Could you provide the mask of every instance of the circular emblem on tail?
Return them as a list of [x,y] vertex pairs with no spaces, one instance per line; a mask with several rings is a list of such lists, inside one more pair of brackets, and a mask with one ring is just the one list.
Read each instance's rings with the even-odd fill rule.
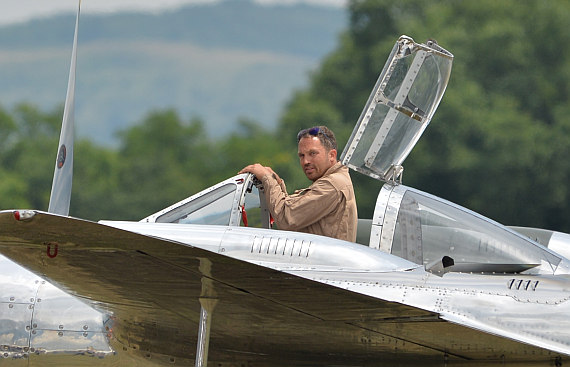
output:
[[57,158],[57,168],[60,169],[64,166],[66,158],[66,146],[62,144],[59,150]]

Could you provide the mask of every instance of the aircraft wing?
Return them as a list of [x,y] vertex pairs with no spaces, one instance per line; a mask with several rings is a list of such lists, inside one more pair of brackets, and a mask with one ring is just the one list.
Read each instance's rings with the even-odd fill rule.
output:
[[403,365],[440,365],[447,360],[499,360],[506,350],[514,355],[543,356],[552,352],[441,320],[436,313],[352,292],[324,282],[271,269],[191,246],[142,235],[92,222],[40,212],[28,221],[17,221],[12,212],[0,212],[0,252],[98,309],[111,313],[114,320],[113,336],[116,358],[125,353],[139,354],[150,363],[154,361],[191,364],[195,357],[200,313],[199,297],[216,300],[210,333],[209,363],[227,363],[281,366],[358,365],[374,362]]

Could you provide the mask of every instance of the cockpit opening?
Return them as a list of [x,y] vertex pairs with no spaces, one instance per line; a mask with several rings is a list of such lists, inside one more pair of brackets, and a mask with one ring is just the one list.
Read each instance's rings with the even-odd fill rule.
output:
[[249,174],[241,174],[228,179],[192,196],[145,218],[141,221],[146,222],[192,224],[201,224],[235,226],[247,226],[261,228],[270,228],[270,216],[265,204],[264,197],[256,185],[254,176]]
[[[357,242],[425,266],[428,271],[439,274],[451,271],[457,272],[504,273],[554,273],[562,259],[555,253],[510,229],[473,212],[445,200],[402,185],[385,184],[379,194],[373,219],[359,219],[358,224]],[[271,218],[265,203],[265,197],[251,174],[241,174],[228,179],[146,218],[142,221],[153,222],[191,224],[201,224],[271,228]]]

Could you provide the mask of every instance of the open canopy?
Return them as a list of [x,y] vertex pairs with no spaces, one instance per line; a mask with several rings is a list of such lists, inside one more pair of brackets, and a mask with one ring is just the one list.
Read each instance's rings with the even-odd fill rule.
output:
[[419,45],[407,36],[401,36],[394,46],[390,55],[341,156],[342,163],[357,171],[374,178],[386,181],[396,179],[401,173],[402,169],[401,165],[429,123],[443,95],[450,76],[453,55],[431,40]]

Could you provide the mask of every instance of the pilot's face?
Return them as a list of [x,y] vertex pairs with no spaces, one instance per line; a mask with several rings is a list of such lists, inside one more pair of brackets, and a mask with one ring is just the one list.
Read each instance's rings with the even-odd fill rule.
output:
[[337,152],[334,148],[327,152],[318,137],[314,136],[307,136],[300,139],[298,146],[298,154],[301,166],[308,179],[315,181],[321,177],[332,166],[336,163],[336,158]]

